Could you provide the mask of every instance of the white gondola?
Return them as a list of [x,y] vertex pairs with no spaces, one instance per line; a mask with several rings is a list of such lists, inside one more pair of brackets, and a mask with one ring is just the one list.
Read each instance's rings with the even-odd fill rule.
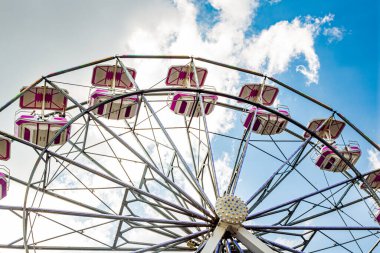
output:
[[4,166],[0,166],[0,200],[6,197],[9,189],[10,177],[10,171]]
[[[116,120],[129,119],[133,118],[136,115],[138,106],[138,98],[135,94],[134,96],[125,97],[121,99],[114,100],[114,101],[101,105],[91,112],[97,115],[104,117],[104,118]],[[120,93],[116,93],[109,90],[100,89],[96,89],[90,96],[89,106],[92,106],[100,103],[113,97],[122,94]]]
[[[201,106],[199,102],[198,95],[196,94],[180,92],[173,95],[172,102],[171,101],[170,109],[175,113],[180,115],[198,117],[202,115]],[[205,115],[209,115],[213,111],[218,98],[216,95],[202,95],[203,105],[204,105]]]
[[[15,135],[18,137],[35,144],[44,147],[50,142],[58,131],[68,122],[66,118],[57,116],[51,117],[43,120],[40,116],[36,115],[21,114],[20,116],[16,118],[15,125]],[[68,140],[70,133],[70,125],[58,136],[54,140],[53,145],[63,145]]]
[[[378,172],[371,173],[364,177],[367,182],[368,182],[369,186],[376,190],[380,189],[380,171],[376,171]],[[365,187],[367,186],[363,183],[361,183],[360,186],[363,189],[367,188]]]
[[266,106],[272,106],[278,94],[279,90],[277,87],[272,86],[268,85],[256,84],[245,84],[241,89],[239,95],[240,98],[248,100],[252,102],[259,102]]
[[[53,88],[43,87],[35,87],[27,90],[20,98],[19,102],[20,108],[27,109],[40,109],[44,108],[45,110],[64,111],[67,106],[67,98],[58,90]],[[65,89],[64,92],[68,93]],[[26,88],[24,87],[22,90]]]
[[[194,75],[192,66],[188,65],[183,65],[179,66],[172,66],[170,67],[165,81],[166,85],[171,86],[192,87],[197,87],[197,86]],[[199,85],[200,87],[204,86],[205,81],[207,74],[207,69],[198,67],[196,67],[196,69]]]
[[[252,121],[257,107],[253,107],[250,111],[244,123],[244,127],[247,129],[251,122],[252,131],[258,134],[265,135],[271,135],[278,134],[284,131],[286,127],[287,123],[286,119],[273,113],[267,111],[260,108],[258,108],[255,121],[253,123]],[[280,106],[277,111],[287,117],[291,117],[290,116],[288,108],[284,106]]]
[[[115,67],[115,65],[105,65],[101,66],[96,66],[93,70],[93,72],[91,82],[93,86],[108,87],[112,87],[114,82],[114,87],[112,88],[129,89],[133,88],[133,83],[129,80],[127,76],[124,72],[123,68],[119,66]],[[136,70],[135,70],[131,68],[127,68],[131,76],[132,76],[134,80],[136,76]]]
[[10,159],[11,149],[11,142],[8,138],[2,137],[0,137],[0,160],[5,160],[5,161]]
[[[335,172],[342,172],[348,169],[350,167],[346,163],[327,146],[323,146],[320,150],[318,157],[315,159],[315,163],[320,169]],[[342,156],[348,160],[351,164],[355,165],[361,155],[361,150],[359,146],[356,142],[351,142],[350,144],[342,147],[335,145],[334,146]]]
[[380,209],[378,209],[376,213],[374,219],[375,217],[375,221],[379,224],[380,224]]
[[[316,133],[320,138],[334,140],[339,137],[345,126],[345,122],[333,119],[316,119],[314,120],[313,120],[309,123],[307,128],[312,131],[314,132],[319,129]],[[304,135],[305,138],[309,138],[310,134],[307,132],[305,132]],[[324,125],[321,127],[322,123]]]

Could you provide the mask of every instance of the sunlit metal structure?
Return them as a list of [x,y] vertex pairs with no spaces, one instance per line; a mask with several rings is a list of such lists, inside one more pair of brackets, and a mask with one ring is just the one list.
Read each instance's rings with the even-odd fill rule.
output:
[[[340,113],[315,99],[269,76],[246,69],[198,57],[182,56],[121,55],[106,58],[44,76],[22,90],[0,108],[2,114],[20,99],[21,109],[30,109],[29,114],[15,119],[16,133],[0,130],[0,137],[13,145],[28,147],[35,157],[33,164],[25,164],[23,170],[28,176],[26,180],[12,173],[3,176],[5,182],[19,185],[25,188],[24,202],[18,206],[2,204],[10,195],[0,201],[0,216],[5,213],[22,220],[21,236],[9,242],[1,242],[0,248],[24,250],[28,252],[61,251],[105,252],[109,251],[138,252],[192,251],[199,252],[372,252],[380,241],[380,225],[373,219],[378,219],[377,208],[380,204],[376,179],[380,169],[368,172],[355,165],[360,158],[337,148],[333,141],[343,135],[348,127],[365,146],[380,150],[378,146]],[[258,82],[240,85],[240,93],[233,94],[207,87],[207,80],[218,71],[237,73]],[[323,117],[309,123],[298,120],[297,116],[304,116],[303,107],[286,110],[272,107],[277,96],[281,97],[283,91],[291,94],[323,112]],[[168,61],[168,71],[157,77],[158,82],[149,89],[139,83],[140,69],[130,68],[130,61],[137,59],[143,61]],[[234,128],[224,133],[214,131],[212,125],[223,124],[225,114],[219,114],[217,110],[235,115]],[[224,151],[232,156],[230,170],[222,172],[220,160]],[[88,83],[76,83],[69,79],[78,71],[89,74]],[[23,123],[35,129],[35,140],[18,128]],[[76,93],[90,94],[85,101],[77,100]],[[24,159],[23,155],[13,153],[8,163],[15,159]],[[54,125],[54,131],[49,130],[51,119],[62,122]],[[8,160],[10,148],[6,147],[3,156]],[[310,159],[311,154],[317,154],[317,161]],[[316,116],[309,112],[311,121]],[[233,141],[236,149],[230,148]]]

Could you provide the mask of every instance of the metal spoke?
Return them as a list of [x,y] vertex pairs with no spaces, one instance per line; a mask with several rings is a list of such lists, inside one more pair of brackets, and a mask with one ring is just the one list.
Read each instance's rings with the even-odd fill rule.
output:
[[[207,124],[205,107],[204,104],[203,98],[201,93],[198,93],[198,98],[197,102],[199,102],[201,109],[201,114],[203,121],[204,129],[206,136],[208,153],[211,166],[212,176],[213,180],[212,181],[214,189],[216,192],[216,197],[217,199],[220,195],[218,183],[216,173],[214,161],[214,157],[211,144],[210,135]],[[200,89],[200,86],[199,82],[196,68],[192,57],[190,65],[192,69],[195,83],[197,88]]]
[[[334,109],[312,97],[274,78],[261,73],[199,57],[176,55],[116,55],[49,74],[28,85],[0,107],[5,118],[18,99],[39,97],[42,107],[30,109],[20,103],[34,117],[41,117],[47,124],[58,118],[66,118],[64,126],[47,134],[48,144],[41,147],[20,132],[15,135],[0,130],[0,137],[7,138],[16,145],[16,159],[3,163],[10,167],[24,163],[19,147],[23,146],[29,153],[25,155],[25,171],[16,170],[8,179],[20,188],[25,197],[19,204],[18,192],[7,195],[13,205],[0,205],[1,221],[10,222],[14,219],[22,223],[17,234],[5,234],[0,250],[17,250],[36,253],[40,251],[109,252],[212,252],[216,253],[269,252],[366,252],[375,252],[379,246],[380,228],[374,219],[378,220],[380,199],[371,173],[379,173],[380,169],[364,173],[366,163],[348,159],[340,145],[320,136],[320,131],[330,119],[342,121],[349,128],[347,137],[355,137],[362,147],[362,161],[366,150],[380,150],[379,146],[352,123]],[[228,78],[230,74],[236,74],[240,82],[257,85],[257,80],[264,78],[266,98],[284,94],[301,98],[300,106],[311,106],[315,115],[328,115],[327,119],[313,132],[297,119],[299,111],[287,117],[260,99],[256,102],[244,99],[244,89],[239,96],[201,87],[195,62],[221,70],[219,77]],[[206,113],[209,96],[219,96],[214,106],[242,117],[247,116],[248,108],[255,108],[249,127],[233,118],[234,130],[212,130],[211,118]],[[131,69],[143,63],[143,59],[179,60],[170,68],[167,76],[147,75],[143,79],[144,86],[139,87],[134,78],[136,72],[123,65],[131,58]],[[193,95],[192,104],[195,109],[190,116],[172,117],[171,97],[176,91]],[[220,201],[227,194],[235,195],[238,186],[247,202],[238,207],[242,219],[223,216]],[[282,134],[266,131],[252,135],[254,120],[263,120],[266,128],[278,124],[257,114],[259,109],[288,122]],[[318,164],[316,157],[325,159],[325,146],[331,150],[331,156],[346,164],[345,171],[333,173]],[[133,106],[138,106],[130,118],[115,120],[108,114],[129,109],[124,100],[132,97],[138,98]],[[58,103],[46,93],[48,89],[65,98],[64,109],[55,111],[47,106],[50,102],[58,107]],[[88,73],[89,67],[94,67],[92,82],[71,80],[78,70]],[[232,157],[232,174],[220,175],[230,164],[230,154],[221,160],[216,155],[230,151],[236,153]],[[248,161],[265,169],[257,174],[244,170]],[[98,101],[93,100],[93,89],[108,91],[107,96]],[[67,137],[62,146],[54,142],[63,132]],[[256,176],[250,183],[251,178],[239,180],[241,175]],[[344,147],[348,138],[339,133]],[[238,88],[236,80],[231,78],[231,87]],[[250,96],[258,96],[253,89]],[[284,243],[289,237],[292,244]],[[171,75],[177,79],[170,83]],[[91,99],[83,99],[88,93]],[[70,94],[61,87],[69,88]],[[34,93],[38,88],[42,93]],[[26,102],[30,106],[35,102]]]
[[380,231],[380,227],[378,226],[283,226],[285,225],[277,226],[257,225],[244,225],[245,228],[252,230],[299,230],[304,231],[302,230],[323,231],[332,231],[330,230],[338,231],[357,230],[355,231],[366,230],[371,230]]
[[[28,212],[56,214],[60,215],[73,216],[91,218],[107,219],[118,220],[130,221],[147,222],[163,224],[173,224],[198,227],[209,227],[211,224],[204,222],[193,222],[170,220],[150,218],[146,218],[131,216],[119,215],[115,214],[99,213],[92,213],[72,211],[67,210],[51,209],[37,208],[29,207],[24,209]],[[24,208],[20,206],[6,206],[0,205],[0,209],[4,210],[23,211]]]
[[[247,205],[251,203],[256,197],[264,191],[268,191],[270,189],[268,189],[273,180],[283,169],[287,165],[291,166],[293,171],[295,167],[298,160],[301,156],[303,151],[309,142],[310,142],[311,138],[309,138],[296,149],[295,151],[272,175],[271,177],[267,179],[261,187],[246,201]],[[249,210],[249,212],[252,212],[255,207],[260,203],[256,202]],[[291,165],[291,160],[298,155],[298,159],[293,160],[295,161]],[[283,178],[283,179],[287,176],[281,178]]]
[[[253,129],[253,125],[256,119],[257,115],[258,108],[255,109],[254,115],[251,122],[249,123],[247,128],[244,132],[243,137],[241,141],[238,153],[236,159],[234,167],[229,184],[227,189],[227,193],[233,195],[235,192],[237,184],[243,164],[249,143],[250,143],[250,137]],[[242,146],[243,146],[243,150],[241,151]],[[244,147],[243,145],[244,142]]]
[[275,206],[271,208],[269,208],[263,211],[258,212],[254,214],[248,215],[247,220],[253,219],[253,218],[261,215],[274,210],[296,203],[302,200],[316,195],[321,193],[322,192],[327,191],[334,188],[357,180],[363,176],[365,176],[375,172],[380,171],[380,169],[379,169],[366,173],[359,177],[359,176],[354,177],[350,179],[348,179],[324,188],[305,195],[297,198]]
[[[148,108],[151,112],[156,121],[159,125],[162,131],[173,148],[176,152],[179,158],[192,179],[197,188],[197,190],[215,215],[213,205],[199,184],[193,173],[187,164],[185,160],[179,150],[170,136],[163,125],[158,117],[154,112],[153,108],[145,97],[146,96],[142,95],[142,99],[147,106]],[[137,90],[140,90],[139,87],[126,68],[122,61],[118,58],[117,58],[124,71],[124,72]],[[209,211],[205,210],[204,211],[208,213],[208,212]]]
[[[136,156],[141,160],[143,161],[169,184],[188,199],[194,206],[199,208],[205,213],[211,215],[208,211],[198,204],[195,200],[176,185],[174,184],[160,172],[158,168],[148,161],[133,149],[133,148],[117,135],[102,122],[91,114],[89,114],[93,121],[97,123],[117,140],[122,144]],[[77,101],[70,96],[53,83],[47,80],[48,83],[53,87],[57,89],[61,92],[71,101],[84,111],[86,111],[86,109],[81,106],[81,105],[77,103]]]
[[185,236],[165,242],[154,245],[150,247],[149,247],[136,251],[136,253],[138,253],[155,250],[165,246],[175,244],[180,242],[184,242],[189,240],[200,236],[209,232],[209,230],[203,230],[199,232],[198,232]]

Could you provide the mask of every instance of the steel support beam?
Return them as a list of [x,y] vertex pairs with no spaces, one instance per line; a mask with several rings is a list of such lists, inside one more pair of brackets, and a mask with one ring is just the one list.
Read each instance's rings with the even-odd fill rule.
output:
[[275,251],[273,250],[263,242],[260,240],[246,229],[245,228],[241,226],[237,227],[235,226],[231,226],[230,230],[237,239],[248,249],[252,252],[257,253],[275,253]]
[[217,246],[224,235],[229,228],[229,225],[225,223],[219,223],[214,230],[213,233],[207,241],[206,245],[204,247],[201,252],[202,253],[207,253],[214,252]]

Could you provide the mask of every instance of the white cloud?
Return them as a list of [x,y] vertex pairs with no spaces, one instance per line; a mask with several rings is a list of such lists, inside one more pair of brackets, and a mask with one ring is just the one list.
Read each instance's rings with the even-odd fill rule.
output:
[[[203,28],[196,22],[198,11],[195,5],[190,0],[176,0],[172,6],[174,14],[159,20],[156,25],[139,27],[131,31],[127,39],[126,47],[129,52],[146,53],[188,54],[202,56],[232,64],[241,64],[270,75],[279,74],[288,70],[289,66],[295,59],[304,58],[306,65],[300,65],[295,69],[305,76],[308,84],[318,82],[318,73],[320,65],[314,46],[315,37],[319,35],[324,25],[329,24],[333,21],[335,15],[329,14],[322,17],[307,16],[303,18],[298,17],[290,21],[281,21],[273,25],[257,34],[249,34],[248,29],[251,25],[257,9],[259,5],[257,1],[240,1],[236,2],[211,0],[210,4],[219,12],[219,17],[216,23],[209,27]],[[208,17],[199,17],[204,20]]]
[[298,238],[294,239],[282,238],[281,236],[280,238],[276,238],[275,241],[275,242],[288,247],[293,247],[297,246],[301,241],[302,243],[302,240]]
[[323,32],[323,36],[324,35],[328,37],[328,42],[331,43],[335,41],[341,41],[343,39],[344,29],[336,27],[332,27],[330,28],[324,28]]
[[227,188],[229,183],[229,179],[232,171],[232,169],[230,165],[231,161],[231,157],[230,154],[226,153],[223,153],[223,156],[219,159],[215,161],[215,164],[218,181],[221,190],[220,191],[221,195]]
[[268,0],[268,1],[271,5],[276,4],[282,1],[283,0]]
[[314,47],[314,39],[320,32],[321,26],[332,21],[334,16],[330,14],[320,18],[308,16],[303,21],[299,16],[291,21],[281,21],[271,26],[257,35],[249,39],[246,47],[242,53],[246,64],[252,68],[260,70],[269,75],[279,74],[287,71],[289,66],[293,60],[303,56],[308,66],[301,65],[297,66],[296,70],[303,74],[307,79],[308,84],[318,82],[318,72],[320,65],[319,60]]
[[251,18],[255,11],[258,6],[258,1],[254,1],[246,0],[241,1],[219,0],[209,0],[213,7],[220,11],[221,20],[218,25],[230,26],[238,30],[245,30],[247,26],[251,23]]
[[[237,64],[239,52],[243,46],[244,37],[244,33],[251,22],[253,14],[258,6],[258,1],[251,1],[247,0],[235,2],[229,1],[210,1],[210,4],[219,11],[219,16],[218,21],[211,27],[203,29],[197,22],[198,10],[192,1],[184,0],[176,0],[173,4],[172,9],[173,15],[168,15],[161,19],[157,20],[156,25],[139,27],[131,31],[128,35],[126,46],[127,51],[139,53],[143,52],[148,53],[184,54],[200,56],[206,56],[211,59],[223,61],[233,64]],[[207,20],[208,17],[204,16],[198,18]],[[203,35],[201,34],[202,29]]]
[[370,163],[372,169],[380,169],[380,152],[374,149],[370,149],[369,151],[368,149],[368,155],[369,153],[368,159]]

